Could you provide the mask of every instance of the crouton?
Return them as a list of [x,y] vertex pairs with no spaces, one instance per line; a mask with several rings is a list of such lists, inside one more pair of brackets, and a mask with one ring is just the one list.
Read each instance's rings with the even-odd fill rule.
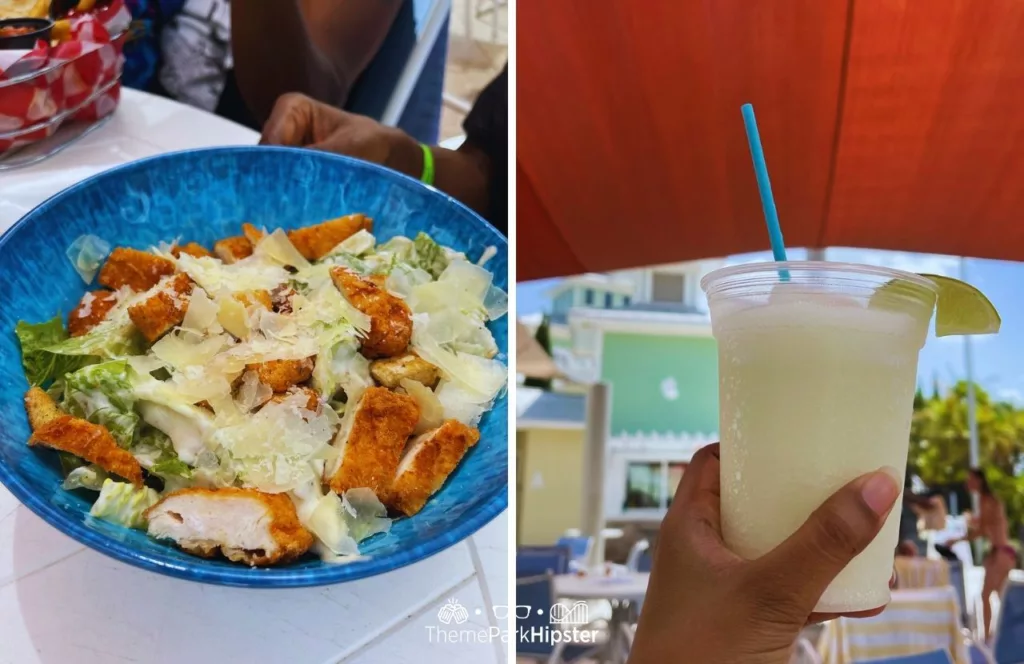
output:
[[183,245],[176,245],[171,248],[171,254],[176,258],[180,257],[183,253],[198,258],[213,256],[206,248],[199,244],[194,242],[190,242]]
[[117,294],[113,291],[105,290],[95,290],[84,294],[78,305],[70,313],[68,319],[68,332],[71,337],[76,337],[84,335],[103,321],[109,312],[118,302]]
[[30,425],[33,431],[40,429],[45,425],[64,415],[50,395],[39,387],[33,387],[25,394],[24,402]]
[[378,384],[393,389],[399,387],[402,380],[407,378],[419,382],[428,387],[433,388],[439,379],[439,368],[411,352],[408,352],[395,357],[375,360],[370,363],[370,374]]
[[174,263],[168,259],[136,249],[117,247],[110,255],[99,273],[98,284],[114,290],[127,286],[137,292],[143,292],[153,287],[164,277],[171,275],[175,272]]
[[143,481],[142,469],[139,463],[130,452],[119,447],[107,428],[83,419],[64,414],[49,421],[33,432],[27,443],[31,446],[40,445],[73,454],[137,485],[141,485]]
[[314,358],[310,357],[299,360],[275,360],[247,365],[245,370],[251,370],[256,372],[260,382],[268,386],[276,393],[286,392],[291,387],[307,381],[311,378],[314,367]]
[[153,343],[170,330],[181,324],[187,311],[189,299],[192,289],[192,283],[186,274],[180,273],[162,282],[161,286],[154,294],[143,301],[128,308],[129,317],[149,343]]
[[410,396],[393,392],[381,387],[369,387],[354,406],[349,426],[343,426],[332,443],[339,453],[335,469],[325,469],[325,481],[339,494],[350,489],[363,487],[371,489],[380,498],[385,497],[395,477],[403,450],[419,419],[420,410],[416,401]]
[[448,476],[456,467],[470,447],[477,443],[480,436],[479,431],[456,420],[448,420],[435,430],[422,434],[411,441],[398,467],[395,479],[387,493],[385,504],[390,508],[411,517],[421,510],[429,498],[441,488]]
[[211,557],[218,553],[232,561],[264,566],[287,563],[299,557],[313,545],[314,537],[300,523],[294,503],[285,493],[267,494],[254,489],[229,487],[216,489],[200,488],[187,488],[170,493],[146,511],[148,534],[157,539],[170,539],[187,552],[203,557]]
[[252,255],[254,247],[252,243],[244,236],[236,236],[223,239],[214,244],[214,254],[226,264],[231,264],[239,261]]
[[345,267],[333,267],[330,273],[336,286],[354,307],[371,318],[371,329],[361,345],[361,353],[369,359],[397,356],[407,349],[412,333],[412,314],[405,302],[369,280],[360,277]]
[[266,232],[247,222],[242,224],[242,229],[243,235],[254,248],[266,235]]
[[362,229],[372,232],[372,219],[362,214],[352,214],[310,226],[288,232],[288,237],[302,256],[309,260],[318,260],[324,257],[339,244]]

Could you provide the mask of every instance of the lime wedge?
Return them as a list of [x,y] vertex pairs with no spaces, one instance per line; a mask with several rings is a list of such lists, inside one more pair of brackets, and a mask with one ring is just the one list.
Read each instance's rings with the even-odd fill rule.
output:
[[956,335],[977,335],[998,333],[1002,321],[994,306],[984,294],[972,285],[956,279],[941,275],[921,274],[936,284],[939,290],[937,305],[935,329],[937,337]]

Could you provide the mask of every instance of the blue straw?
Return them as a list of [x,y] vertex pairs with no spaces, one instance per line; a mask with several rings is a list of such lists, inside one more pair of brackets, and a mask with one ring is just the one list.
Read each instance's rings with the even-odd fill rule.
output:
[[[746,132],[767,227],[773,256],[776,261],[786,261],[787,257],[777,211],[771,189],[770,181],[754,112],[753,106],[747,102],[741,108]],[[780,270],[780,280],[785,281],[790,280],[788,270]]]

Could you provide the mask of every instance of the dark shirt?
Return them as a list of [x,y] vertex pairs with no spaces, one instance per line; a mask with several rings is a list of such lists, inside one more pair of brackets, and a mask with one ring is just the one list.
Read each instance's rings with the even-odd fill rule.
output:
[[489,157],[491,164],[490,203],[486,218],[501,232],[507,235],[508,221],[507,199],[508,183],[508,79],[506,66],[503,70],[481,93],[463,124],[467,143],[481,150]]
[[[377,119],[381,117],[420,36],[421,27],[417,22],[418,0],[406,0],[402,5],[378,52],[354,83],[343,109]],[[131,47],[126,47],[125,85],[173,98],[161,83],[157,73],[160,67],[159,31],[182,10],[186,0],[129,0],[139,35]],[[446,20],[430,52],[398,122],[398,127],[424,144],[434,144],[438,139],[448,41],[448,24]],[[260,126],[244,102],[232,69],[224,71],[224,86],[214,110],[216,114],[259,131]]]

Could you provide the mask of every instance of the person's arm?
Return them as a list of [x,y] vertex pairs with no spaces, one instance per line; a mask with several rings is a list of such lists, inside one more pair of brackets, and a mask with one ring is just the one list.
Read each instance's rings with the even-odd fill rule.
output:
[[236,80],[246,103],[257,120],[262,123],[268,118],[277,98],[286,92],[299,92],[339,108],[347,99],[352,85],[378,51],[404,0],[261,0],[257,2],[231,2],[232,48]]
[[[508,87],[507,68],[482,91],[465,123],[467,139],[458,150],[430,147],[434,162],[434,186],[478,212],[503,233],[507,233],[507,141]],[[300,146],[343,154],[380,164],[419,179],[424,171],[423,147],[412,137],[396,128],[384,126],[370,118],[342,111],[314,101],[303,95],[287,94],[278,101],[270,118],[263,127],[262,144]]]
[[[448,194],[487,218],[491,209],[491,184],[494,166],[488,154],[477,145],[466,142],[456,151],[435,146],[431,148],[435,165],[434,187]],[[422,148],[414,139],[402,133],[402,138],[397,139],[387,166],[416,178],[421,176],[424,165]]]

